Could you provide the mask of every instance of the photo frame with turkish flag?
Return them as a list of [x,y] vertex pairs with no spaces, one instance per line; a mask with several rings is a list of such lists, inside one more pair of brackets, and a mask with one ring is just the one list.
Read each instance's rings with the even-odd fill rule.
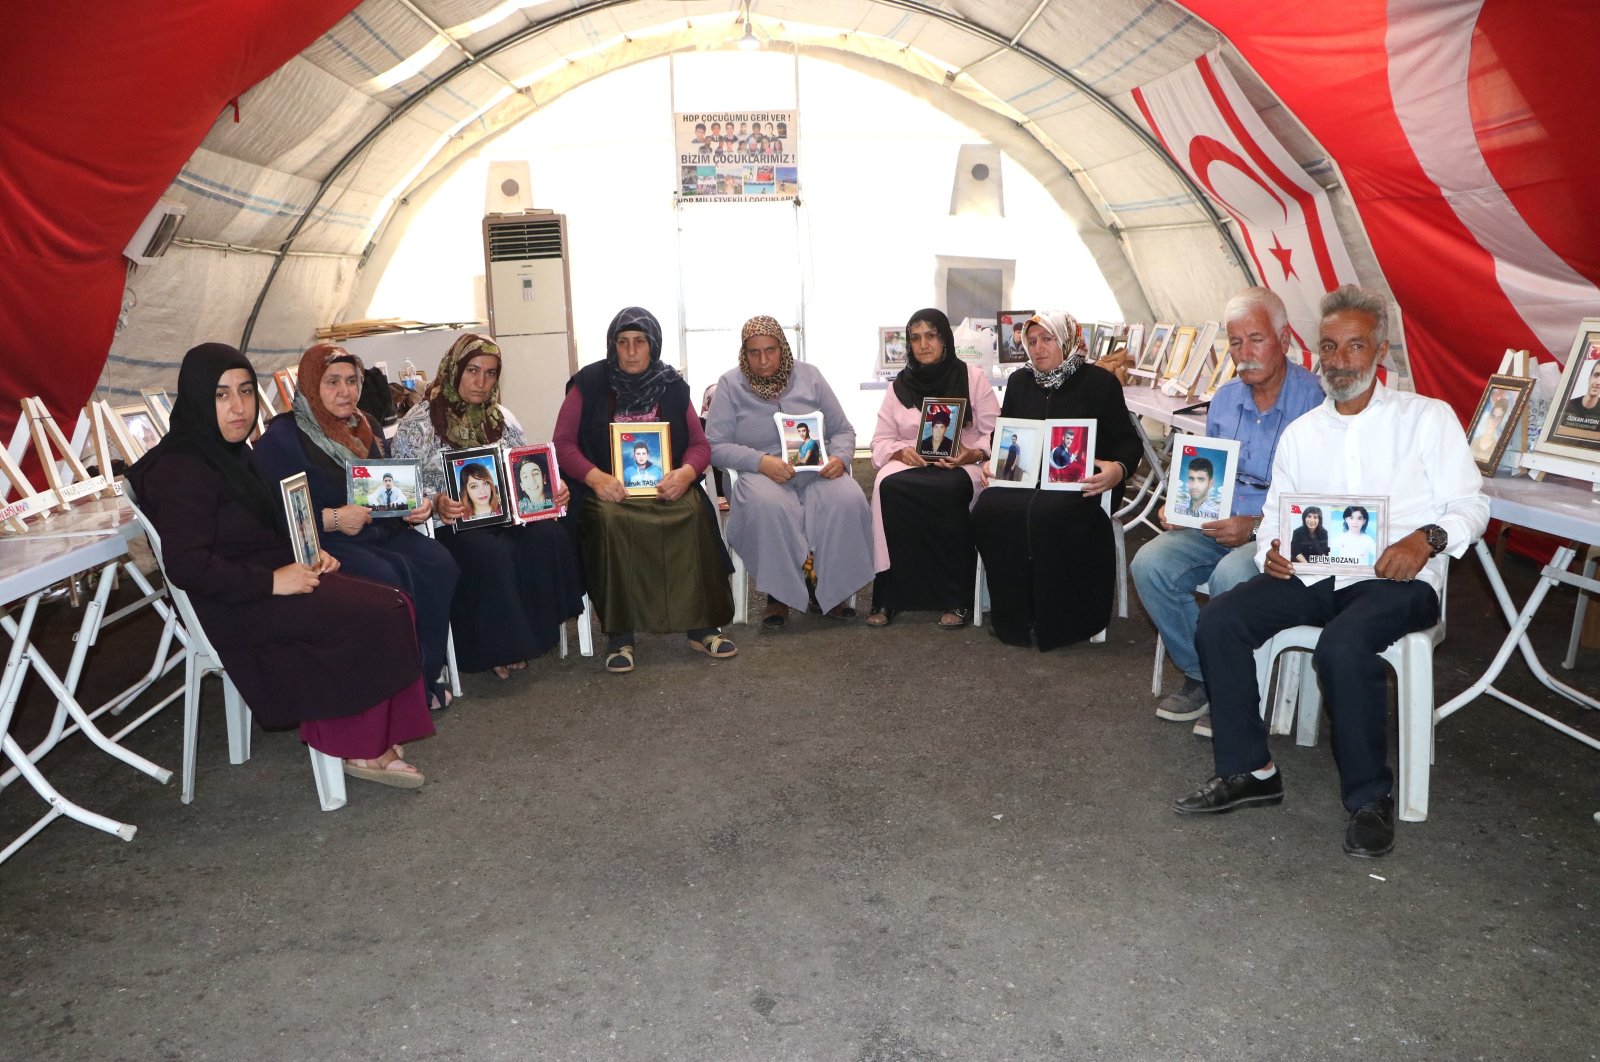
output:
[[1565,365],[1557,393],[1545,418],[1536,450],[1592,463],[1600,463],[1600,317],[1589,317],[1582,320]]
[[1232,439],[1182,435],[1176,437],[1167,484],[1164,518],[1169,525],[1200,528],[1209,522],[1230,518],[1238,465],[1239,441]]
[[420,505],[422,493],[418,460],[386,459],[379,461],[362,461],[347,459],[347,503],[367,508],[374,519],[406,516]]
[[960,439],[967,403],[965,399],[957,397],[931,397],[923,399],[917,433],[916,452],[918,456],[934,460],[951,457],[960,451]]

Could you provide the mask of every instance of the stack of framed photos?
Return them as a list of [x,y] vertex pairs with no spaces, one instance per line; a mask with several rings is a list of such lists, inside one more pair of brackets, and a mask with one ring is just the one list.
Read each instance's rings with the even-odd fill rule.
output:
[[1534,470],[1539,477],[1548,472],[1589,480],[1600,488],[1600,316],[1582,319],[1567,359],[1557,392],[1551,403],[1532,453],[1523,454],[1522,467]]
[[1173,525],[1198,528],[1211,521],[1226,519],[1231,516],[1240,445],[1238,440],[1185,435],[1178,438],[1172,454],[1165,509],[1166,522]]
[[1216,354],[1214,348],[1219,326],[1216,321],[1207,321],[1198,330],[1188,325],[1176,331],[1173,354],[1164,373],[1163,390],[1170,394],[1193,399],[1197,392],[1210,382],[1209,370],[1215,366]]
[[823,414],[819,411],[795,414],[779,412],[773,414],[778,433],[781,460],[798,471],[819,472],[829,459],[826,448]]
[[1037,420],[1003,417],[997,421],[994,435],[995,447],[988,464],[989,486],[1036,488],[1052,490],[1082,491],[1086,478],[1092,475],[1096,425],[1094,419],[1073,419]]

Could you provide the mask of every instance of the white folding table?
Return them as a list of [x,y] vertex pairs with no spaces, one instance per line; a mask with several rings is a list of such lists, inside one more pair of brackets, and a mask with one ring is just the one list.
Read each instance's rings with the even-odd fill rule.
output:
[[[0,777],[0,787],[19,776],[24,777],[51,809],[0,853],[2,863],[47,825],[63,815],[131,841],[137,828],[90,811],[61,795],[34,765],[66,736],[80,731],[103,752],[165,784],[172,773],[122,747],[116,740],[154,714],[155,708],[111,738],[104,736],[93,719],[104,711],[119,709],[171,667],[165,652],[171,640],[171,621],[163,635],[160,659],[146,678],[93,713],[84,711],[74,695],[87,655],[105,621],[121,617],[157,598],[140,579],[146,597],[109,618],[104,615],[115,572],[127,552],[128,540],[140,532],[130,509],[120,497],[78,503],[67,513],[56,514],[22,534],[0,538],[0,628],[12,640],[0,678],[0,748],[13,767]],[[64,675],[58,675],[30,640],[40,603],[52,585],[80,573],[98,570],[99,580],[93,600],[85,602],[71,661]],[[33,748],[25,751],[8,732],[28,671],[36,673],[58,701],[50,732]]]
[[1149,418],[1183,433],[1201,435],[1205,433],[1206,419],[1204,414],[1177,412],[1196,403],[1186,397],[1169,395],[1157,388],[1142,386],[1130,386],[1123,389],[1124,400],[1142,445],[1145,458],[1152,470],[1132,497],[1126,500],[1116,515],[1120,519],[1137,510],[1137,514],[1126,520],[1129,525],[1144,522],[1158,533],[1163,530],[1150,520],[1150,515],[1164,499],[1168,460],[1171,452],[1170,435],[1164,450],[1158,452],[1144,428],[1142,418]]
[[1600,581],[1567,572],[1576,552],[1572,543],[1600,544],[1600,497],[1586,483],[1551,477],[1539,483],[1525,477],[1497,477],[1484,480],[1484,490],[1491,503],[1491,516],[1507,524],[1528,528],[1567,540],[1543,568],[1537,585],[1520,611],[1515,607],[1488,547],[1481,539],[1473,546],[1511,630],[1482,676],[1467,689],[1434,710],[1435,725],[1481,695],[1489,695],[1591,747],[1600,749],[1600,741],[1514,698],[1493,685],[1506,666],[1513,651],[1518,649],[1531,672],[1548,689],[1586,708],[1600,711],[1600,701],[1554,678],[1541,663],[1527,635],[1529,625],[1551,589],[1560,584],[1600,593]]

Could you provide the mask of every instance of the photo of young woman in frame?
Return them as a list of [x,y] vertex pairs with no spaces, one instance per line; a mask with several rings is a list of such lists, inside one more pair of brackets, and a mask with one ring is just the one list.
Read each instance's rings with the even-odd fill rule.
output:
[[1508,452],[1518,452],[1526,449],[1526,423],[1524,412],[1535,382],[1530,378],[1496,374],[1491,376],[1468,428],[1467,436],[1472,454],[1481,474],[1492,477]]
[[510,471],[516,505],[516,520],[525,523],[564,516],[564,510],[555,504],[554,498],[559,479],[559,472],[553,445],[547,443],[514,449],[507,453],[507,465]]
[[1380,496],[1359,496],[1294,494],[1280,498],[1280,527],[1289,533],[1287,556],[1296,574],[1320,576],[1355,575],[1375,575],[1374,566],[1388,544],[1387,528],[1388,499]]
[[507,485],[499,448],[494,446],[441,450],[441,457],[445,465],[446,488],[452,499],[467,504],[467,513],[455,526],[459,532],[477,527],[501,525],[510,522]]

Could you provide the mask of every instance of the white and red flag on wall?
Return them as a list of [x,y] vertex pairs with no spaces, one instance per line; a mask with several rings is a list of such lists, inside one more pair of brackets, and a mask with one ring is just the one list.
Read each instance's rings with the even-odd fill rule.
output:
[[1343,283],[1357,283],[1357,275],[1335,224],[1325,191],[1311,179],[1265,125],[1214,51],[1132,92],[1133,98],[1148,126],[1170,155],[1238,226],[1255,274],[1285,301],[1295,339],[1304,350],[1315,350],[1321,295]]

